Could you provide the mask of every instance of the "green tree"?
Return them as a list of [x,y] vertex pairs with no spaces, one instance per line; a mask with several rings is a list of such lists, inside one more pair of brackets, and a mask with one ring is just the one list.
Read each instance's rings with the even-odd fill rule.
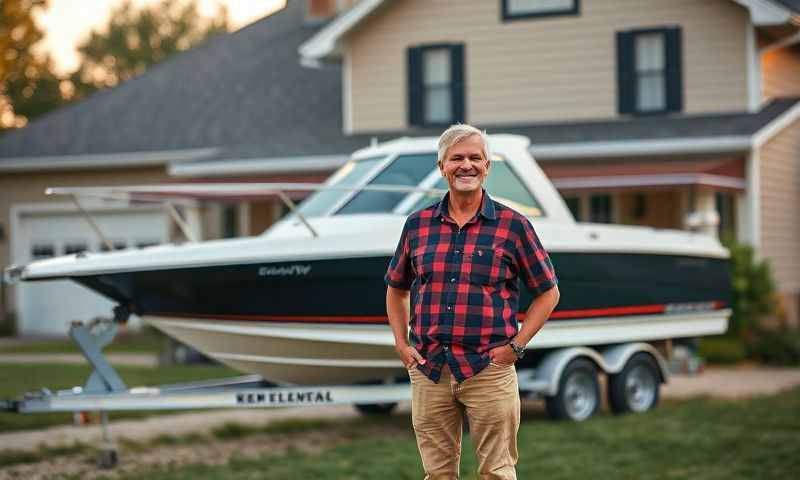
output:
[[749,245],[734,242],[728,237],[723,243],[731,252],[732,296],[733,313],[728,333],[741,338],[751,336],[757,331],[762,329],[762,319],[777,312],[776,288],[769,264],[765,261],[757,261],[753,248]]
[[159,3],[137,9],[127,0],[112,11],[111,19],[104,29],[92,32],[87,40],[78,47],[82,60],[80,68],[70,76],[75,89],[75,95],[81,97],[97,89],[114,86],[144,72],[147,68],[164,60],[177,53],[199,45],[211,36],[229,31],[228,11],[220,5],[214,18],[207,18],[200,15],[196,3],[190,0],[163,0]]
[[43,33],[37,25],[33,16],[37,10],[46,8],[46,0],[0,0],[0,129],[23,126],[29,120],[59,106],[65,102],[60,89],[61,79],[53,73],[51,58],[46,55],[36,55],[33,51],[34,46],[43,38]]

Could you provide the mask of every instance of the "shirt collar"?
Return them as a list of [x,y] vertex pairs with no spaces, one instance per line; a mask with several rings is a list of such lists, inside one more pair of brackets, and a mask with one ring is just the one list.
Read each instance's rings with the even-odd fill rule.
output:
[[[496,220],[496,212],[493,201],[487,192],[482,187],[482,198],[480,207],[478,213],[486,219],[491,220]],[[441,199],[434,212],[434,216],[441,217],[450,218],[449,211],[449,190]]]

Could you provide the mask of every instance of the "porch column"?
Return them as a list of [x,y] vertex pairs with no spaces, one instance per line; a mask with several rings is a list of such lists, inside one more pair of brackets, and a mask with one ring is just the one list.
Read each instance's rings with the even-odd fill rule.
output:
[[695,231],[711,235],[716,237],[718,234],[718,226],[720,221],[720,217],[716,207],[715,191],[711,188],[695,187],[693,205],[690,206],[691,212],[687,217],[686,224],[689,229]]

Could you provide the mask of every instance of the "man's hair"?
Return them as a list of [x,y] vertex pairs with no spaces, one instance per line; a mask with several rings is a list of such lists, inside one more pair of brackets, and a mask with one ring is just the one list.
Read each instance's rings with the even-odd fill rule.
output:
[[443,163],[448,149],[459,142],[471,136],[476,135],[480,136],[483,146],[483,152],[486,159],[490,160],[487,137],[486,132],[467,124],[456,124],[451,126],[441,134],[438,140],[438,162]]

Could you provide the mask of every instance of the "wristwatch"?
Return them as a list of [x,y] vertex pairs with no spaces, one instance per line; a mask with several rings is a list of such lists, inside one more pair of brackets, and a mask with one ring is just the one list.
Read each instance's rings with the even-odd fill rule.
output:
[[514,353],[516,355],[517,359],[521,359],[524,357],[525,353],[525,347],[523,346],[516,345],[512,339],[509,343],[509,345]]

